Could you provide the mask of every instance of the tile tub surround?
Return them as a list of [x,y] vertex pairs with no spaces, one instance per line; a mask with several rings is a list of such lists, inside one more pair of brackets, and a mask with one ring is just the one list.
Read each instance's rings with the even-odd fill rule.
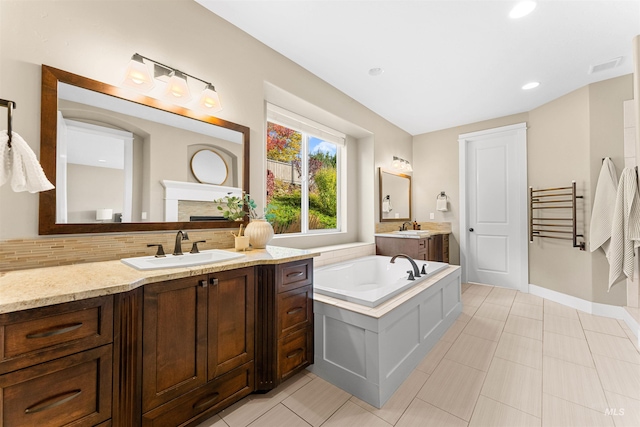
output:
[[[20,239],[0,241],[0,272],[7,271],[67,265],[80,263],[118,260],[122,258],[150,255],[155,254],[155,248],[147,248],[146,244],[163,244],[166,253],[170,253],[174,247],[176,231],[152,233],[131,233],[120,235],[99,235],[52,237],[46,237],[31,239]],[[189,242],[204,240],[207,242],[199,244],[199,249],[219,249],[232,248],[234,244],[233,236],[227,231],[194,230],[188,232],[190,239],[183,244],[183,249],[190,250]]]
[[315,349],[314,364],[311,369],[313,373],[375,407],[382,406],[455,321],[462,311],[460,284],[460,267],[450,266],[440,272],[376,307],[368,307],[315,293],[314,298]]
[[[629,362],[629,345],[635,342],[623,321],[577,312],[583,335],[579,343],[571,336],[544,331],[548,315],[575,320],[576,310],[563,311],[546,299],[514,291],[515,298],[488,298],[494,287],[463,284],[463,299],[465,311],[381,409],[375,408],[308,371],[296,375],[272,392],[248,397],[202,423],[197,427],[296,426],[386,426],[409,427],[440,426],[478,427],[517,426],[555,427],[640,426],[640,401],[637,396],[640,385],[639,365]],[[467,327],[472,320],[503,318],[503,308],[508,310],[506,321],[502,320],[495,341],[484,338],[480,330]],[[607,347],[589,346],[589,335],[603,338],[595,333],[628,340],[614,340],[625,360],[617,360],[617,351],[614,355],[599,354]],[[457,385],[451,380],[463,371],[472,374]],[[553,377],[559,367],[565,367],[560,381],[555,381]],[[512,310],[515,304],[530,305],[532,310]],[[583,389],[585,381],[593,383],[594,389]],[[540,320],[537,315],[524,317],[533,312],[543,313]],[[476,352],[470,358],[466,354],[470,348]],[[631,370],[625,373],[623,369],[630,366]]]
[[146,284],[257,265],[276,264],[311,258],[320,254],[312,251],[270,246],[265,249],[258,249],[246,252],[244,257],[217,263],[190,267],[139,271],[119,261],[109,261],[32,269],[0,272],[0,314],[78,300],[130,291]]

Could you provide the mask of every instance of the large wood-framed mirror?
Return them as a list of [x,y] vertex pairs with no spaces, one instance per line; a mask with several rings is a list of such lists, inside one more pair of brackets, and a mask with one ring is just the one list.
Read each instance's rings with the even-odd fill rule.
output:
[[[42,65],[41,144],[41,163],[47,176],[57,189],[40,193],[39,235],[223,228],[235,227],[238,223],[223,220],[211,199],[249,191],[249,169],[250,131],[248,127],[230,122],[61,70]],[[201,184],[193,174],[190,166],[193,155],[205,149],[213,149],[222,156],[230,171],[221,186]]]
[[380,222],[407,221],[411,221],[411,176],[386,169],[380,167],[379,172],[379,195],[380,204],[379,208],[380,218]]

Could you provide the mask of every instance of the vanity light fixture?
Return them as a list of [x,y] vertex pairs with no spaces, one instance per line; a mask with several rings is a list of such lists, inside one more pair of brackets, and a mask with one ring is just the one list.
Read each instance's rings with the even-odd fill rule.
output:
[[404,171],[407,172],[412,172],[413,170],[409,161],[406,160],[398,157],[397,156],[393,156],[392,167],[398,170]]
[[[204,88],[197,102],[196,108],[202,112],[208,114],[212,114],[222,110],[221,103],[218,95],[213,84],[204,80],[139,54],[135,52],[130,62],[125,75],[124,85],[135,88],[143,92],[151,90],[154,86],[154,80],[158,80],[166,82],[166,87],[162,96],[165,100],[183,105],[189,102],[192,98],[189,86],[189,82],[188,78],[204,83]],[[152,77],[145,61],[154,64],[154,76]]]

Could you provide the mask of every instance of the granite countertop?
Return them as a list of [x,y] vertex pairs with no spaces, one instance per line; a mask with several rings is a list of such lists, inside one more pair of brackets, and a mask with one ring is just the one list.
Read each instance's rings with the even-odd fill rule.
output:
[[442,230],[407,230],[409,231],[428,232],[428,235],[422,235],[401,234],[394,232],[375,233],[374,236],[381,237],[407,238],[426,238],[431,236],[440,235],[447,235],[452,233],[450,231]]
[[4,272],[0,272],[0,314],[84,299],[130,291],[146,284],[257,265],[276,264],[311,258],[321,254],[311,251],[273,246],[268,245],[266,249],[256,249],[246,252],[244,257],[222,262],[189,267],[151,270],[138,270],[119,261],[111,261],[76,264],[65,266],[52,267]]

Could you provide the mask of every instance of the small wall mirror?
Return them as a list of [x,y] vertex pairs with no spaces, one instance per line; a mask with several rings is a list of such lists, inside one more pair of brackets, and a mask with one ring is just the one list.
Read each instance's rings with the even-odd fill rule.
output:
[[217,185],[223,184],[227,179],[228,171],[227,165],[223,158],[215,150],[204,149],[206,150],[201,150],[194,154],[191,159],[191,170],[197,180],[201,183]]
[[380,222],[403,221],[411,221],[411,176],[382,168],[380,168],[379,173],[380,207],[379,205],[380,218]]

